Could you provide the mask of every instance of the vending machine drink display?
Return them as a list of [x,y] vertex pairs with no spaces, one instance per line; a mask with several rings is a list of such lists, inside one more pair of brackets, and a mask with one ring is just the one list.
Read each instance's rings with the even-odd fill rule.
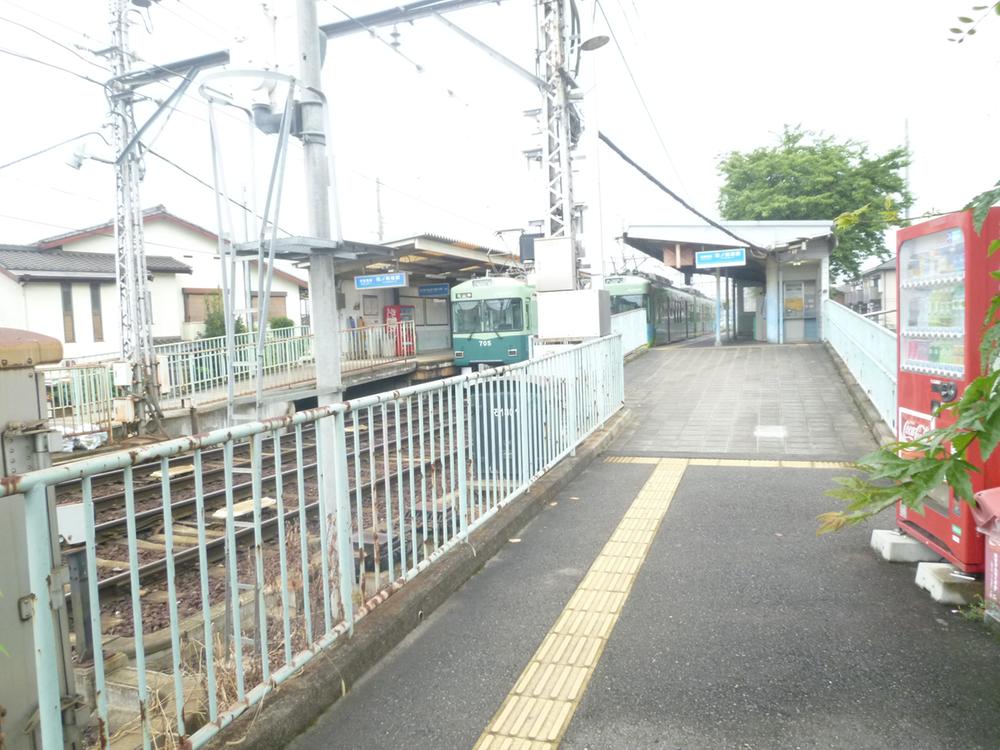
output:
[[[989,275],[1000,266],[1000,252],[989,259],[987,249],[992,240],[1000,237],[1000,209],[992,209],[980,234],[975,233],[971,211],[955,213],[900,230],[897,236],[898,407],[897,430],[899,441],[911,441],[932,429],[953,421],[948,412],[937,413],[939,408],[960,398],[967,384],[982,373],[979,352],[983,322],[991,297],[998,292],[998,281]],[[982,572],[985,546],[968,505],[957,499],[946,484],[927,496],[922,512],[900,505],[897,509],[897,524],[903,531],[925,543],[965,572]],[[982,470],[971,477],[974,490],[1000,485],[1000,451],[984,462],[974,446],[967,457]]]
[[388,329],[394,337],[396,352],[396,356],[411,356],[415,354],[416,348],[416,343],[414,339],[414,328],[403,326],[402,322],[410,322],[415,320],[415,307],[411,305],[392,305],[384,307],[384,319]]

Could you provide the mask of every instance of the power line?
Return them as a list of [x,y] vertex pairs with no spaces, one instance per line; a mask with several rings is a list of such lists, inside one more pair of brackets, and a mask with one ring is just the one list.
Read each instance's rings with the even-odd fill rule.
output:
[[42,149],[18,158],[4,164],[0,164],[0,170],[40,155],[77,140],[87,135],[92,134],[102,135],[97,131],[85,131],[85,132],[72,137],[49,146]]
[[95,61],[85,57],[69,46],[27,25],[6,17],[0,16],[0,20],[19,27],[42,38],[56,45],[86,63],[107,71],[106,67]]
[[29,14],[81,37],[82,38],[100,45],[102,42],[89,35],[63,23],[36,11],[22,6],[9,0],[1,0],[6,4],[23,12]]
[[599,132],[598,137],[603,142],[622,159],[650,181],[689,211],[697,216],[710,225],[745,245],[753,251],[766,252],[765,249],[737,235],[730,230],[699,211],[688,203],[625,153],[607,136],[603,132]]
[[228,28],[221,23],[211,18],[200,12],[197,8],[183,0],[177,0],[178,4],[185,8],[194,15],[195,15],[219,29],[226,35],[227,43],[231,42],[232,30]]
[[[141,144],[144,150],[169,165],[173,167],[193,180],[215,193],[218,191],[214,186],[171,159],[144,144]],[[265,218],[254,211],[247,205],[227,196],[228,202],[254,216],[262,220]],[[278,230],[292,237],[292,233],[279,226]]]
[[681,185],[685,189],[683,179],[675,165],[653,115],[645,99],[608,16],[600,0],[596,0],[596,6],[600,11],[608,27],[609,32],[613,40],[642,106],[645,111],[653,130],[670,166]]
[[228,47],[233,40],[229,37],[224,37],[208,30],[202,25],[178,13],[166,4],[158,4],[158,8],[163,10],[182,22],[195,29],[207,38],[217,41],[221,41]]
[[0,53],[6,54],[15,57],[64,72],[75,77],[99,86],[103,89],[107,90],[106,84],[62,66],[4,48],[0,48]]

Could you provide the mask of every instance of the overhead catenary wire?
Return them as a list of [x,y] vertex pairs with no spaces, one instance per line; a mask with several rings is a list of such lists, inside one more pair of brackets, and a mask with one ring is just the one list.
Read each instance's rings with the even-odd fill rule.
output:
[[[374,38],[405,60],[408,64],[412,65],[417,73],[426,74],[428,71],[425,66],[411,58],[396,45],[382,37],[373,27],[369,26],[358,19],[352,16],[342,9],[331,0],[325,0],[328,4],[341,14],[348,20],[368,32],[370,36]],[[467,102],[461,97],[449,85],[444,85],[444,89],[449,98],[453,99],[465,106],[469,106]]]
[[600,0],[596,0],[596,6],[600,11],[607,25],[609,33],[613,41],[638,97],[658,141],[670,166],[682,187],[686,189],[682,177],[674,162],[664,139],[639,85],[607,14]]
[[736,234],[718,222],[712,219],[696,209],[680,196],[663,183],[629,156],[608,137],[603,132],[599,132],[597,137],[623,160],[635,169],[647,179],[686,209],[713,227],[718,229],[747,247],[751,252],[766,253],[766,249]]

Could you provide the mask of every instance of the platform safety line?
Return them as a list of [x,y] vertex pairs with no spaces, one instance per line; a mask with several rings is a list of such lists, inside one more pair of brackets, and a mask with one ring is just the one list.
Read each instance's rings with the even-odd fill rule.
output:
[[525,669],[475,745],[475,750],[553,750],[557,748],[580,702],[647,554],[689,462],[685,459],[655,459],[657,465],[590,568]]
[[[851,462],[831,461],[783,460],[749,459],[720,459],[714,458],[708,459],[690,458],[685,460],[692,466],[711,466],[757,468],[797,468],[820,469],[853,469],[857,466]],[[655,464],[664,459],[640,456],[609,456],[604,459],[604,463],[641,464]]]

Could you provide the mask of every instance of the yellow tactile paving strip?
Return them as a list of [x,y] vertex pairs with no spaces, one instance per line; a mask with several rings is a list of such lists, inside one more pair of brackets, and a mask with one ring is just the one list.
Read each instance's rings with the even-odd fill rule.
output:
[[[784,460],[745,459],[702,459],[692,458],[686,460],[690,466],[712,466],[758,468],[797,468],[820,469],[852,469],[856,466],[850,462],[828,461]],[[605,463],[648,464],[654,464],[664,459],[652,457],[609,456],[604,459]]]
[[476,744],[476,750],[549,750],[557,747],[582,697],[632,587],[634,581],[689,462],[684,459],[652,459],[632,460],[636,463],[656,463],[655,468],[542,643]]
[[609,456],[605,458],[605,463],[639,464],[657,464],[662,459],[655,457],[614,456]]

